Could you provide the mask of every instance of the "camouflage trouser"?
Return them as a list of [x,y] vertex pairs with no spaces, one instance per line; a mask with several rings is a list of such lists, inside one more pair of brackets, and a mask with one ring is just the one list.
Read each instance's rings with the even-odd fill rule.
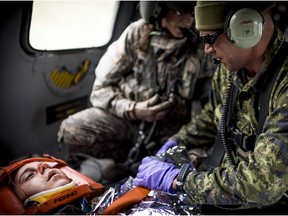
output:
[[70,153],[73,152],[82,152],[98,158],[112,158],[119,162],[126,159],[128,152],[132,146],[138,131],[138,128],[130,123],[130,122],[120,118],[102,109],[92,107],[74,114],[70,116],[62,122],[58,134],[58,142],[67,145]]

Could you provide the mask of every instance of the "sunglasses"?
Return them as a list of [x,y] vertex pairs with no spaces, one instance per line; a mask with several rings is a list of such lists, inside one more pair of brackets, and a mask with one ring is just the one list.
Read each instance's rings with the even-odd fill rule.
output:
[[210,34],[204,36],[200,36],[200,40],[206,44],[211,45],[213,45],[218,37],[222,34],[224,33],[224,29],[222,29],[217,31],[216,31]]

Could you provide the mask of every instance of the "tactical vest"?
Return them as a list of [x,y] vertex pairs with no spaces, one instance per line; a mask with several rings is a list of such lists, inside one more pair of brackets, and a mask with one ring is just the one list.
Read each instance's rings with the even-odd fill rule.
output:
[[273,59],[267,70],[268,70],[266,79],[269,80],[268,84],[260,97],[261,98],[260,105],[258,124],[258,126],[255,134],[248,136],[239,130],[236,126],[235,121],[232,117],[234,113],[235,106],[238,93],[238,87],[233,84],[230,76],[230,86],[228,87],[226,97],[224,101],[222,113],[222,117],[220,125],[220,129],[217,134],[214,144],[214,148],[211,156],[203,160],[200,165],[199,170],[203,170],[212,169],[220,164],[223,158],[224,152],[227,154],[227,158],[232,165],[235,166],[237,165],[233,154],[233,150],[236,149],[238,155],[243,158],[247,160],[249,154],[254,150],[256,140],[260,133],[262,132],[264,123],[268,115],[269,103],[272,90],[275,83],[278,75],[283,64],[287,56],[288,43],[284,41],[279,51]]
[[249,136],[245,135],[244,133],[237,129],[235,125],[235,121],[233,118],[233,112],[235,107],[236,99],[238,95],[238,90],[236,86],[232,86],[231,93],[231,105],[230,110],[232,112],[228,117],[226,126],[228,131],[227,132],[229,138],[228,139],[230,143],[235,145],[238,155],[243,158],[247,159],[249,154],[254,150],[255,144],[257,138],[262,132],[264,123],[268,115],[269,103],[271,95],[272,90],[277,78],[283,64],[287,56],[288,43],[284,42],[281,47],[279,51],[273,59],[266,72],[267,77],[264,79],[269,80],[268,84],[260,96],[260,106],[258,124],[257,128],[256,133]]

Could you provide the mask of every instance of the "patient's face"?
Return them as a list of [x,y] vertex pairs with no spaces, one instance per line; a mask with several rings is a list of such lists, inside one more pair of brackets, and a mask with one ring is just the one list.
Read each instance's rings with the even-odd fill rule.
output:
[[72,181],[64,172],[57,168],[52,168],[44,162],[32,162],[22,166],[15,175],[14,182],[15,187],[14,188],[15,192],[22,201],[29,197],[37,193],[58,187],[66,184]]

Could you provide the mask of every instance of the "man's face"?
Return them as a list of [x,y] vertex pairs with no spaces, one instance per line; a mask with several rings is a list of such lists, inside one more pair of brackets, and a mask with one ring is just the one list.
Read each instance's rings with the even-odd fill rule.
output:
[[15,176],[14,181],[14,188],[16,193],[21,200],[23,200],[27,198],[40,192],[48,190],[62,186],[67,184],[72,181],[64,172],[59,169],[55,168],[51,168],[47,163],[43,162],[32,162],[22,166],[18,171]]
[[206,44],[204,50],[206,54],[211,54],[223,64],[228,70],[233,71],[237,71],[242,68],[245,67],[249,68],[249,66],[251,63],[251,59],[253,59],[253,53],[251,48],[242,48],[238,47],[230,41],[227,38],[224,31],[224,30],[219,29],[221,30],[215,31],[200,31],[200,40],[202,37],[202,41]]
[[184,28],[190,28],[194,22],[194,16],[190,13],[183,12],[171,9],[170,10],[168,7],[166,16],[161,20],[161,24],[163,28],[165,28],[176,38],[181,38],[184,36],[182,30]]

